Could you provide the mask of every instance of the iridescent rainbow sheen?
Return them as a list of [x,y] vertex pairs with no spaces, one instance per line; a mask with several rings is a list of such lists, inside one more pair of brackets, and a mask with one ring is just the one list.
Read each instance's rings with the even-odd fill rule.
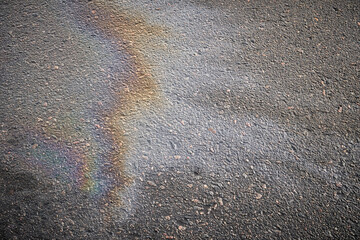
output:
[[[65,7],[63,11],[70,10],[68,23],[62,26],[70,36],[75,36],[74,41],[75,46],[87,46],[87,42],[107,44],[103,49],[109,49],[110,56],[103,55],[104,58],[115,59],[112,63],[101,63],[102,45],[97,49],[96,44],[90,44],[92,56],[85,56],[85,62],[92,62],[99,72],[94,71],[90,74],[80,69],[76,70],[80,76],[73,76],[77,81],[53,78],[51,84],[58,88],[64,89],[61,101],[55,100],[51,91],[47,93],[49,104],[43,100],[44,109],[51,107],[57,111],[39,112],[39,119],[31,119],[32,123],[27,126],[29,139],[28,155],[24,156],[32,166],[41,170],[51,177],[87,193],[93,198],[110,205],[119,206],[121,202],[121,191],[132,182],[132,178],[127,174],[125,162],[128,156],[131,139],[131,124],[139,118],[143,110],[151,107],[156,108],[161,105],[161,96],[157,82],[153,76],[151,64],[144,54],[149,46],[155,49],[150,40],[157,37],[164,37],[164,29],[158,26],[150,25],[141,17],[137,14],[131,14],[109,1],[92,1],[88,3],[68,3],[60,4],[58,8]],[[53,68],[56,74],[62,68],[57,66]],[[87,106],[83,102],[90,102]],[[88,50],[82,52],[89,54]],[[62,77],[67,76],[65,72]]]

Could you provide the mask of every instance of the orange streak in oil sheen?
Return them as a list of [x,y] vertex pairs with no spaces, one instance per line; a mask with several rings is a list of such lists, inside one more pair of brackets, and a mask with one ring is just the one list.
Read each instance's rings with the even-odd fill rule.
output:
[[148,108],[151,106],[158,106],[161,101],[159,87],[153,76],[150,65],[144,56],[143,51],[150,46],[156,48],[150,41],[152,37],[165,37],[164,28],[147,24],[145,20],[141,17],[132,15],[116,6],[110,1],[93,1],[88,4],[91,17],[91,22],[96,28],[100,29],[105,36],[109,38],[118,40],[118,45],[120,50],[125,50],[131,57],[131,62],[133,73],[133,77],[128,80],[126,89],[120,86],[115,86],[118,90],[116,102],[117,107],[105,115],[105,128],[108,136],[115,144],[114,149],[111,153],[112,173],[115,177],[117,181],[116,185],[110,192],[109,198],[112,204],[120,205],[121,203],[119,192],[132,182],[132,178],[125,173],[125,158],[130,146],[130,140],[126,136],[126,125],[138,115],[140,111]]

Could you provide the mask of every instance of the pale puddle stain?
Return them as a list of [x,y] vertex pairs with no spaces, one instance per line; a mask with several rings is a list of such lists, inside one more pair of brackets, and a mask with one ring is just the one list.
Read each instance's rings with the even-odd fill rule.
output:
[[[157,47],[151,44],[152,37],[165,37],[164,30],[162,27],[149,25],[142,17],[131,15],[124,10],[119,10],[119,7],[108,1],[91,1],[88,5],[88,10],[91,17],[89,21],[93,26],[101,31],[101,33],[111,40],[116,40],[120,50],[125,50],[131,57],[130,63],[133,72],[132,76],[126,83],[127,87],[115,86],[118,91],[116,98],[116,107],[105,113],[103,121],[104,125],[103,129],[107,138],[113,142],[113,149],[110,154],[111,166],[109,170],[116,180],[116,184],[109,190],[108,197],[109,202],[116,206],[121,205],[121,196],[119,193],[132,182],[131,177],[126,174],[125,167],[125,162],[130,146],[130,140],[131,130],[127,129],[128,124],[133,120],[140,115],[140,112],[150,107],[159,107],[161,104],[161,96],[159,86],[153,76],[151,68],[143,53],[147,47]],[[85,188],[91,188],[93,183],[89,177],[86,181]],[[91,168],[86,170],[91,172]]]

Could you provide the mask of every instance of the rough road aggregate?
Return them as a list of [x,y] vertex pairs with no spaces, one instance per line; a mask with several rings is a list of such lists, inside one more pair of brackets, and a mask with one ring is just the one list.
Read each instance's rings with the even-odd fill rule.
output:
[[333,1],[193,0],[180,1],[168,0],[109,1],[93,0],[26,0],[1,0],[0,5],[1,61],[0,102],[0,151],[0,239],[360,239],[360,184],[359,180],[360,138],[360,3],[356,0]]

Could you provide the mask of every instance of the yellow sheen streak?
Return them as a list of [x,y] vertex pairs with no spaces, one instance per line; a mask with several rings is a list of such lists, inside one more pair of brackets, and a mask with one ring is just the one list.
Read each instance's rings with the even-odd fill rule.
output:
[[143,53],[146,49],[153,49],[157,47],[152,38],[165,36],[164,29],[158,26],[149,25],[142,17],[132,15],[110,1],[93,1],[88,5],[91,17],[91,23],[107,37],[118,42],[119,50],[125,50],[131,57],[131,62],[133,75],[127,82],[127,87],[115,86],[118,90],[116,102],[117,107],[110,112],[105,114],[104,120],[105,124],[105,129],[108,136],[115,144],[113,151],[111,152],[112,174],[117,182],[116,186],[110,191],[110,201],[117,206],[121,204],[119,192],[132,182],[131,177],[125,173],[125,159],[130,146],[130,140],[128,136],[132,135],[128,128],[129,123],[141,113],[139,112],[152,107],[159,106],[160,100],[159,86],[153,76],[150,65]]

